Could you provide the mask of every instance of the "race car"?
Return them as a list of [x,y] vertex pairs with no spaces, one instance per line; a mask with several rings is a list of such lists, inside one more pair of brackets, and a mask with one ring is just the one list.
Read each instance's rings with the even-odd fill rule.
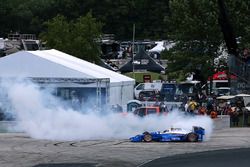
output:
[[176,141],[191,142],[199,142],[203,141],[203,138],[205,134],[205,129],[201,128],[203,127],[193,126],[192,130],[187,131],[187,130],[180,128],[172,128],[165,130],[162,132],[154,132],[148,133],[150,132],[145,132],[142,134],[140,134],[130,138],[130,141],[133,142],[149,142],[153,141],[162,142],[169,142],[173,141],[178,142]]

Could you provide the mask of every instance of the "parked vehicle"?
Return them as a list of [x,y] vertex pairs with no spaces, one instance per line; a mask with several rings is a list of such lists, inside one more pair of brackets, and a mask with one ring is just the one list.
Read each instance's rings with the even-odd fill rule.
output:
[[139,100],[142,101],[155,101],[160,99],[160,92],[156,90],[144,90],[140,92],[139,95]]
[[230,95],[230,91],[231,91],[230,87],[220,87],[218,88],[214,91],[215,95],[220,96],[226,95]]
[[139,99],[139,95],[141,91],[148,90],[153,90],[160,91],[162,86],[162,83],[160,82],[153,82],[151,83],[141,83],[137,85],[134,89],[134,93],[135,99]]
[[139,116],[141,117],[146,116],[152,114],[160,114],[160,107],[156,106],[158,107],[152,106],[148,106],[144,107],[140,107],[138,108],[134,111],[134,114]]
[[200,81],[184,81],[186,82],[182,82],[178,84],[176,92],[175,101],[186,101],[190,96],[192,99],[196,99],[197,98],[199,93],[201,92],[201,88]]
[[177,84],[175,83],[163,83],[161,88],[160,95],[162,100],[167,101],[174,101],[174,96],[175,98],[177,88]]

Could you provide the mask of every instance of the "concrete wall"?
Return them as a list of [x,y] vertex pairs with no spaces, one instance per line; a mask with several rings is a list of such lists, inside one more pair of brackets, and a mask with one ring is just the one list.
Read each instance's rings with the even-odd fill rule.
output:
[[219,115],[218,117],[214,119],[214,126],[215,124],[214,128],[216,129],[219,129],[230,128],[230,116],[228,115]]

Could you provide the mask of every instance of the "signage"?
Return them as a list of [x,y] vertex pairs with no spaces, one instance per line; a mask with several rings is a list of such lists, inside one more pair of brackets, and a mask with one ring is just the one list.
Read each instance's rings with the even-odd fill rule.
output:
[[143,75],[143,81],[144,83],[149,82],[151,82],[151,75]]

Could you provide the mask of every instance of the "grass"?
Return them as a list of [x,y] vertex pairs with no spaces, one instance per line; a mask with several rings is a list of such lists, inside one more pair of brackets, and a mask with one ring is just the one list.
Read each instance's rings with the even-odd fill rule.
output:
[[134,72],[134,75],[133,72],[129,72],[131,73],[125,73],[124,75],[128,76],[129,77],[133,78],[137,81],[136,82],[142,83],[140,82],[144,82],[143,77],[145,75],[150,75],[151,77],[151,82],[154,80],[160,80],[160,76],[163,76],[164,78],[164,75],[158,73],[148,72]]

